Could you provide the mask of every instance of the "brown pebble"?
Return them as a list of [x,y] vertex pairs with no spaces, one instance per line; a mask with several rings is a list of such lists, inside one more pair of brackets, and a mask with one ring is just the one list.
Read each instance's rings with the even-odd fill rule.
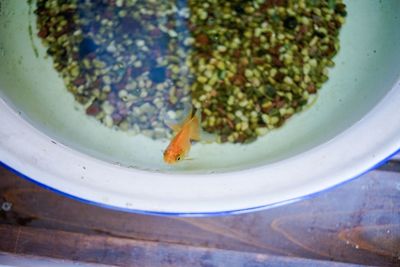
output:
[[281,72],[278,72],[274,77],[275,81],[280,82],[278,83],[282,82],[285,76],[286,75]]
[[275,106],[271,105],[270,106],[262,107],[261,109],[263,113],[267,113]]
[[150,36],[157,38],[158,37],[162,36],[162,32],[159,28],[155,28],[150,32]]
[[295,37],[296,41],[298,41],[298,42],[302,40],[306,35],[306,34],[308,31],[308,30],[307,26],[303,25],[301,26],[300,26],[298,31]]
[[248,65],[249,64],[249,60],[245,57],[244,57],[240,59],[240,63],[241,67],[244,67]]
[[42,27],[38,33],[38,37],[42,38],[46,38],[47,37],[49,33],[47,28],[46,27]]
[[228,118],[225,118],[225,120],[228,126],[232,129],[234,129],[234,125],[232,121]]
[[312,83],[308,85],[307,88],[308,93],[312,94],[316,93],[317,89],[316,91],[316,86]]
[[223,143],[228,141],[228,136],[226,135],[221,135],[221,142]]
[[268,50],[270,54],[277,56],[279,56],[280,52],[281,45],[277,45],[273,47],[272,47]]
[[259,46],[261,42],[260,38],[256,37],[253,37],[251,41],[253,45]]
[[236,49],[233,53],[233,56],[236,58],[240,58],[241,54],[241,50],[240,49]]
[[107,11],[103,13],[104,18],[111,19],[109,20],[113,19],[114,14],[113,13],[111,10],[105,10]]
[[268,0],[270,1],[266,1],[261,7],[261,10],[264,11],[265,11],[270,8],[272,8],[278,6],[278,7],[281,6],[287,6],[287,0]]
[[101,111],[100,106],[98,102],[93,102],[86,110],[86,114],[91,116],[95,116]]
[[241,86],[246,82],[246,77],[245,79],[244,75],[240,74],[236,74],[236,75],[231,78],[233,79],[231,79],[234,85]]
[[264,60],[262,58],[258,57],[256,59],[255,57],[253,61],[255,65],[260,65],[264,63]]
[[125,88],[126,88],[126,83],[123,81],[115,85],[115,87],[117,90],[121,90]]
[[278,56],[272,56],[272,64],[274,67],[278,67],[279,68],[284,66],[283,62],[280,60]]
[[276,108],[282,108],[284,106],[285,102],[284,100],[281,100],[277,101],[273,103]]
[[77,86],[79,86],[85,84],[86,80],[84,77],[80,77],[76,79],[75,79],[73,83]]
[[203,33],[198,35],[197,35],[195,39],[196,39],[196,42],[201,45],[208,45],[209,43],[209,39],[207,35]]

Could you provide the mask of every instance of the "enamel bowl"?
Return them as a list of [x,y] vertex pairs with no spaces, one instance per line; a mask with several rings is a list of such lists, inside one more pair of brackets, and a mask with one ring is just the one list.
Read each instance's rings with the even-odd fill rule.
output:
[[35,35],[30,39],[29,26],[35,33],[35,19],[26,1],[2,1],[0,21],[0,161],[5,165],[38,184],[83,201],[123,210],[145,213],[188,216],[236,213],[269,207],[297,200],[347,181],[374,167],[400,148],[400,49],[400,1],[346,0],[348,13],[347,20],[341,31],[341,50],[334,60],[336,65],[330,72],[328,81],[319,92],[317,102],[307,110],[293,117],[281,128],[272,132],[248,145],[218,144],[194,144],[190,154],[192,159],[172,167],[164,164],[162,160],[162,151],[169,141],[155,141],[140,135],[131,135],[105,127],[93,119],[87,117],[64,87],[62,80],[52,67],[51,59],[45,57],[45,49]]

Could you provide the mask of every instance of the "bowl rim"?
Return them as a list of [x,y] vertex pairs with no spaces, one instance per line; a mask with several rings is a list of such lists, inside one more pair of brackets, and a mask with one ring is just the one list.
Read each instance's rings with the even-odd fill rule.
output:
[[[400,80],[397,80],[391,90],[359,121],[329,141],[293,157],[272,164],[234,172],[199,175],[193,174],[179,174],[155,173],[134,169],[130,169],[102,161],[57,143],[31,125],[6,104],[4,99],[0,99],[0,136],[6,137],[0,139],[0,165],[4,166],[30,181],[65,196],[87,203],[109,208],[136,213],[172,216],[206,216],[236,214],[276,207],[310,197],[354,179],[369,170],[383,163],[400,149],[400,120],[385,121],[398,111],[396,103],[400,103]],[[102,173],[106,177],[118,176],[121,181],[131,181],[119,187],[117,192],[113,191],[109,180],[104,180],[100,187],[92,184],[79,183],[79,175],[86,164],[90,167],[85,172],[89,179],[98,177]],[[264,177],[273,174],[276,182]],[[56,166],[60,157],[63,159],[61,167]],[[272,191],[271,185],[276,186],[278,193]],[[296,175],[296,179],[290,180],[290,175]],[[136,187],[127,190],[128,184]],[[149,176],[153,181],[145,183]],[[303,168],[312,164],[313,168]],[[135,179],[127,180],[136,174]],[[245,183],[250,180],[256,184]],[[160,185],[158,189],[153,186]],[[95,168],[100,167],[101,171]]]
[[179,212],[164,212],[141,210],[119,207],[85,199],[62,191],[58,189],[51,187],[25,175],[12,167],[7,165],[0,161],[0,166],[26,180],[44,189],[48,190],[61,196],[87,204],[102,208],[136,214],[169,217],[213,217],[231,215],[238,215],[253,212],[261,211],[286,205],[316,197],[323,193],[331,191],[354,180],[386,163],[389,159],[400,152],[400,147],[395,152],[358,175],[350,178],[347,180],[317,192],[295,198],[260,206],[242,209],[211,212],[192,212],[194,213],[186,212],[181,213]]

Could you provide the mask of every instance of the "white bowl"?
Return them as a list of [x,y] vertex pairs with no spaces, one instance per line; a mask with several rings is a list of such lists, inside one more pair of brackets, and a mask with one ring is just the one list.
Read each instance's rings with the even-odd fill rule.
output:
[[[352,0],[346,2],[348,9],[347,21],[341,32],[341,51],[335,59],[336,65],[330,72],[330,78],[319,93],[317,102],[311,108],[289,120],[283,127],[248,145],[216,144],[194,144],[190,157],[195,158],[171,168],[162,162],[162,151],[168,142],[154,141],[142,136],[131,136],[125,133],[106,128],[87,116],[74,102],[72,95],[67,92],[62,81],[54,70],[50,59],[44,59],[45,51],[37,37],[29,40],[28,25],[36,32],[34,19],[27,4],[19,1],[4,1],[3,8],[10,11],[0,17],[0,56],[1,60],[0,73],[0,161],[34,182],[80,200],[114,208],[137,212],[172,215],[204,215],[234,213],[253,210],[290,202],[342,183],[374,167],[400,148],[400,122],[398,109],[400,102],[400,38],[399,1]],[[39,58],[34,55],[32,45],[39,51]]]

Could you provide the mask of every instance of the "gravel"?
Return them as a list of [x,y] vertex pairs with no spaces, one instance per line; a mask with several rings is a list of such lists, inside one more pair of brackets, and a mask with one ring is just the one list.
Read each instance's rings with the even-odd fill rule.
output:
[[280,127],[292,116],[303,109],[328,79],[329,69],[335,65],[332,59],[339,50],[339,32],[347,14],[346,7],[341,0],[318,1],[312,0],[255,0],[240,1],[204,0],[200,1],[110,0],[89,1],[81,0],[36,0],[38,34],[53,61],[54,67],[63,79],[66,87],[86,110],[86,114],[102,122],[105,126],[135,133],[140,133],[155,139],[163,139],[171,137],[171,131],[165,123],[166,119],[179,119],[184,116],[183,110],[191,105],[202,110],[202,128],[206,131],[217,135],[220,142],[248,143],[276,128]]

